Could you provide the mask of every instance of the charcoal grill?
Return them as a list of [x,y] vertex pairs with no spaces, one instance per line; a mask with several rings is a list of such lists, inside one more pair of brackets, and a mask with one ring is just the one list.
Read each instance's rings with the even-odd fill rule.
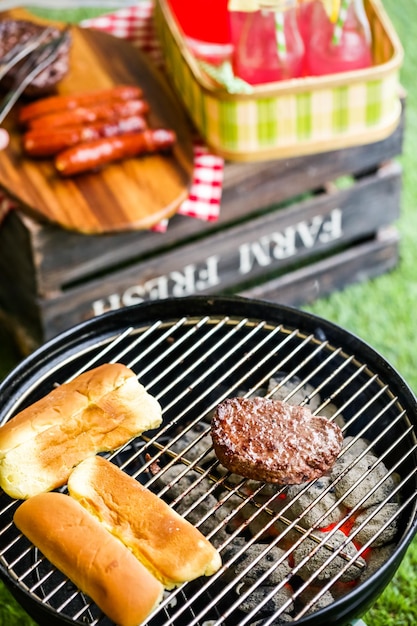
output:
[[[193,523],[219,548],[224,567],[215,575],[188,583],[166,594],[159,608],[149,617],[148,625],[204,626],[257,624],[344,625],[363,615],[392,578],[416,532],[417,443],[415,433],[417,414],[416,399],[399,374],[367,344],[332,323],[289,307],[233,297],[189,297],[148,303],[109,313],[79,325],[53,339],[22,362],[1,384],[1,424],[59,384],[103,362],[120,361],[133,369],[149,392],[158,398],[163,408],[164,424],[155,432],[149,432],[107,457],[151,489]],[[210,445],[209,426],[211,413],[222,399],[237,395],[263,395],[309,406],[314,414],[323,414],[341,424],[346,443],[331,476],[297,487],[264,485],[232,475],[219,465]],[[27,612],[41,624],[110,624],[107,618],[33,547],[13,526],[12,515],[19,503],[0,493],[0,567],[3,580]]]

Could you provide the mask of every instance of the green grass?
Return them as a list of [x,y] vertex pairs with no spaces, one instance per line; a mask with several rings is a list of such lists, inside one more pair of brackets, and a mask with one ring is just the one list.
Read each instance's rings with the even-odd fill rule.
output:
[[366,622],[367,626],[409,626],[417,624],[417,588],[416,581],[417,551],[411,549],[407,557],[403,562],[396,576],[386,589],[381,597],[364,618]]
[[[401,215],[397,225],[401,234],[400,261],[395,270],[374,280],[352,286],[325,299],[319,300],[305,309],[334,322],[362,338],[384,356],[404,378],[413,390],[417,393],[417,325],[414,319],[417,315],[417,151],[414,144],[417,136],[417,108],[415,82],[417,62],[417,0],[400,1],[396,0],[383,0],[383,4],[388,12],[400,37],[405,50],[405,60],[401,75],[403,85],[407,91],[406,126],[404,152],[400,160],[404,170],[404,182]],[[396,575],[375,604],[363,618],[368,626],[411,626],[417,623],[417,538],[411,545]],[[6,589],[0,585],[0,626],[33,626],[32,622],[20,608]],[[0,379],[8,373],[20,358],[5,330],[0,328]],[[81,19],[81,13],[77,13],[76,19]],[[67,20],[72,18],[66,13]],[[83,12],[82,17],[88,16]]]
[[0,587],[0,622],[1,626],[35,626],[35,622],[22,610],[20,606],[4,587]]

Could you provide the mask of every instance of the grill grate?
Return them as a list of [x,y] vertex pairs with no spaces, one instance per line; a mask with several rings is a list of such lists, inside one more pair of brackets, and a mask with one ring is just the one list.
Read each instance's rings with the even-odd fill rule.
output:
[[[119,360],[134,370],[141,382],[162,404],[164,419],[161,429],[144,435],[107,457],[163,498],[202,531],[221,551],[224,567],[212,577],[196,580],[168,593],[148,621],[150,625],[212,626],[260,623],[264,625],[301,621],[361,585],[393,552],[400,537],[408,531],[415,513],[416,453],[417,444],[413,425],[400,401],[384,377],[384,369],[362,361],[363,357],[328,339],[321,326],[310,332],[261,319],[223,315],[204,315],[132,325],[124,331],[93,339],[39,373],[2,417],[4,421],[57,385],[100,363]],[[295,488],[265,485],[230,474],[220,466],[210,446],[209,427],[211,413],[220,401],[232,395],[277,397],[291,403],[308,405],[314,414],[326,415],[341,425],[346,441],[336,469],[328,478]],[[70,623],[105,625],[109,622],[92,603],[46,561],[16,529],[11,520],[17,504],[3,493],[0,497],[0,559],[9,576],[38,603],[49,608]]]

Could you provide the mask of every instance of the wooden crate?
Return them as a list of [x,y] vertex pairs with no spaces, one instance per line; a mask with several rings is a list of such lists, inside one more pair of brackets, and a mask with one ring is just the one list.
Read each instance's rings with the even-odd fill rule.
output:
[[18,210],[10,212],[0,229],[0,308],[3,322],[11,328],[23,352],[28,352],[41,343],[77,323],[109,310],[131,305],[146,300],[195,294],[234,293],[299,306],[354,282],[371,278],[392,269],[398,262],[399,237],[394,225],[400,214],[402,171],[395,157],[402,153],[403,117],[400,126],[387,139],[371,144],[321,154],[261,163],[226,163],[220,221],[208,223],[178,215],[171,219],[167,233],[142,231],[100,236],[85,236],[34,220]]

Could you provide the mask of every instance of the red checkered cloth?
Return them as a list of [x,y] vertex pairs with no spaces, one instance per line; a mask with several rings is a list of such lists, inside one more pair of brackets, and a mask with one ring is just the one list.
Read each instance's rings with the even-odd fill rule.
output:
[[163,60],[162,51],[155,33],[153,15],[154,4],[152,0],[141,0],[137,5],[120,9],[117,12],[82,21],[80,25],[84,27],[97,29],[127,40],[147,54],[154,64],[161,68],[163,65]]
[[[222,191],[224,160],[220,157],[210,153],[207,147],[196,141],[194,145],[194,170],[192,182],[188,198],[179,207],[178,214],[207,221],[216,221],[219,216]],[[127,40],[147,54],[152,62],[159,67],[163,66],[162,52],[154,28],[152,0],[143,0],[134,6],[123,8],[113,13],[82,21],[80,25],[87,28],[94,28]],[[0,192],[0,223],[9,210],[16,207],[13,202]],[[165,232],[168,226],[168,220],[163,220],[151,229],[158,232]]]
[[206,220],[209,221],[215,221],[218,217],[222,191],[223,175],[223,160],[217,156],[210,153],[207,147],[196,142],[194,146],[194,170],[193,179],[188,198],[181,205],[178,212],[179,214]]

